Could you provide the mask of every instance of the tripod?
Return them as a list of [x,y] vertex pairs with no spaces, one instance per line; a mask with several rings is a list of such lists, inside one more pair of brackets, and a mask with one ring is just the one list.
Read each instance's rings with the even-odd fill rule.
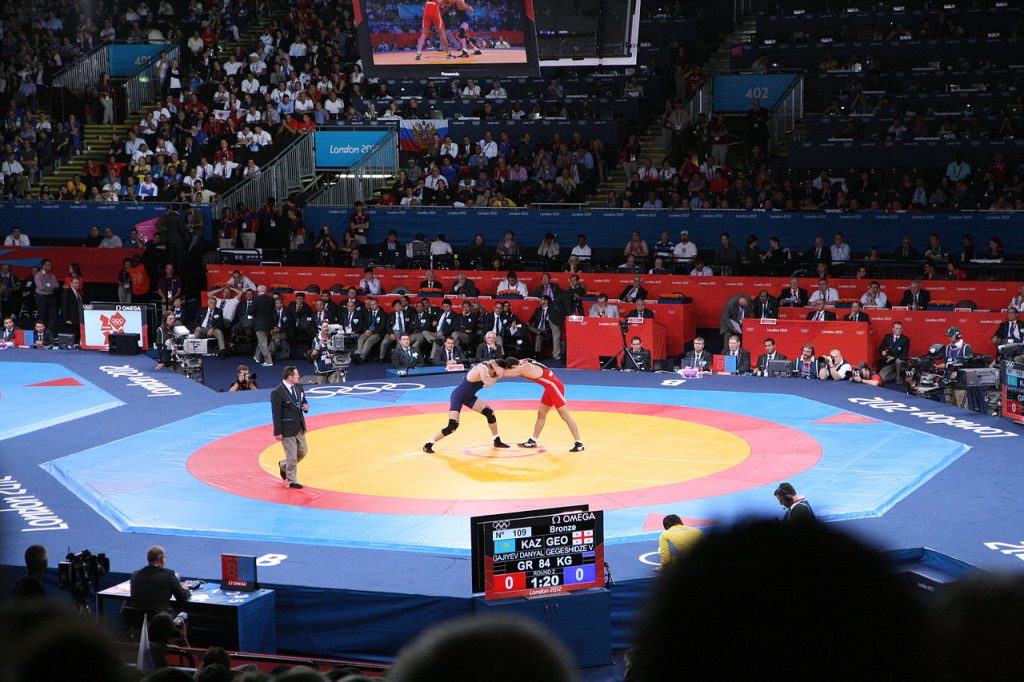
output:
[[628,323],[624,320],[620,323],[620,331],[622,338],[622,346],[615,354],[611,356],[601,365],[600,370],[610,370],[613,364],[618,364],[619,355],[624,355],[629,349],[626,332]]

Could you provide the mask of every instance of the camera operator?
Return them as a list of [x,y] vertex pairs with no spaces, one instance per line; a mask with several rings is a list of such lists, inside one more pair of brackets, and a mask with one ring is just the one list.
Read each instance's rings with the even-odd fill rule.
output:
[[642,347],[642,339],[638,336],[633,336],[630,341],[630,347],[624,355],[622,361],[622,369],[628,370],[648,372],[652,370],[651,352]]
[[176,319],[174,313],[167,313],[164,318],[164,323],[157,329],[156,343],[156,347],[158,354],[158,363],[154,369],[162,369],[166,367],[174,365],[175,334],[174,329],[176,325]]
[[182,612],[174,616],[168,613],[158,613],[149,621],[148,630],[150,649],[150,654],[155,669],[159,670],[168,666],[167,658],[169,646],[173,644],[185,647],[190,647],[187,636],[187,622],[188,618],[186,613]]
[[20,578],[13,587],[11,595],[14,599],[32,599],[43,598],[47,596],[43,586],[43,579],[48,563],[47,550],[41,545],[32,545],[25,550],[24,558],[26,569],[26,575]]
[[128,605],[133,607],[152,611],[173,612],[169,599],[173,596],[180,604],[190,600],[191,592],[183,586],[175,573],[165,567],[166,553],[162,547],[154,545],[147,552],[148,565],[132,573],[130,584],[130,597]]
[[839,349],[832,349],[828,355],[821,358],[822,364],[818,371],[818,378],[822,380],[830,380],[839,381],[846,380],[852,373],[853,369],[849,362],[845,361]]
[[964,341],[960,328],[956,326],[951,326],[947,330],[945,335],[949,341],[944,350],[944,368],[943,372],[946,383],[946,403],[961,407],[966,407],[967,392],[959,381],[959,370],[968,358],[973,357],[973,350],[969,344]]
[[851,382],[867,384],[874,386],[882,386],[884,382],[881,376],[877,373],[873,371],[867,363],[862,362],[858,364],[850,378]]
[[227,391],[231,392],[254,390],[259,389],[256,380],[257,375],[251,374],[247,365],[240,365],[237,370],[237,375],[236,380]]

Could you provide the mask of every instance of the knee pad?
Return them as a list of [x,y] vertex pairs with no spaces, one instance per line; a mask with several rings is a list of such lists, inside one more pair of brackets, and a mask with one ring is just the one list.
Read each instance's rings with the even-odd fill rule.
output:
[[447,436],[454,432],[459,426],[459,421],[457,420],[449,419],[448,425],[441,430],[442,434]]
[[488,423],[492,424],[496,422],[496,418],[493,410],[489,407],[485,407],[481,412],[482,415],[486,417]]

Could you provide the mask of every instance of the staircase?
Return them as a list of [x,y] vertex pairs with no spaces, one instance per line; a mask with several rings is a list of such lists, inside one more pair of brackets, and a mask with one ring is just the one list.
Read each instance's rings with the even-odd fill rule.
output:
[[[101,165],[106,161],[106,152],[113,133],[125,138],[129,130],[146,114],[156,108],[152,103],[144,106],[141,111],[129,113],[125,121],[117,124],[89,124],[84,126],[83,151],[65,164],[42,178],[41,184],[47,184],[54,193],[70,180],[79,177],[81,169],[90,158]],[[255,24],[240,34],[240,41],[225,43],[224,53],[233,52],[236,47],[245,47],[254,44],[267,26],[286,17],[286,11],[282,9],[275,9],[271,17],[260,23]]]
[[[721,42],[716,50],[710,57],[703,71],[709,75],[724,75],[732,72],[730,56],[731,47],[738,44],[750,42],[756,31],[756,17],[752,15],[745,18],[741,24]],[[743,68],[750,68],[748,64]]]
[[[607,168],[604,181],[599,184],[595,193],[590,195],[587,201],[590,208],[607,208],[607,197],[609,192],[614,191],[619,195],[626,189],[627,179],[621,165],[617,164],[614,168]],[[659,167],[663,156],[660,118],[657,117],[653,120],[648,122],[647,126],[636,133],[640,143],[643,157],[650,156]]]

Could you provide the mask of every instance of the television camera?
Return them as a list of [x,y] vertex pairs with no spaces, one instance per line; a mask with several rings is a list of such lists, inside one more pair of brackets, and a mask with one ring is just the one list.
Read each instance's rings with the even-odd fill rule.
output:
[[942,373],[937,367],[937,362],[943,358],[945,345],[940,343],[930,345],[925,355],[909,357],[903,365],[905,382],[907,393],[916,396],[942,402],[946,383]]
[[216,338],[199,338],[195,336],[183,325],[174,326],[174,335],[165,341],[168,349],[171,353],[173,362],[184,376],[200,383],[204,383],[204,371],[203,358],[207,356],[216,355],[218,351]]
[[313,362],[317,374],[321,376],[328,376],[331,382],[346,382],[347,372],[351,364],[351,350],[355,344],[356,335],[344,333],[342,325],[332,324],[329,328],[329,338],[326,344],[321,344],[319,336],[315,341],[313,348],[310,352],[310,358]]
[[58,576],[60,589],[70,592],[79,610],[84,612],[88,612],[87,598],[98,590],[100,577],[109,573],[110,567],[109,558],[103,553],[93,554],[86,548],[77,553],[68,553],[63,561],[58,563]]

